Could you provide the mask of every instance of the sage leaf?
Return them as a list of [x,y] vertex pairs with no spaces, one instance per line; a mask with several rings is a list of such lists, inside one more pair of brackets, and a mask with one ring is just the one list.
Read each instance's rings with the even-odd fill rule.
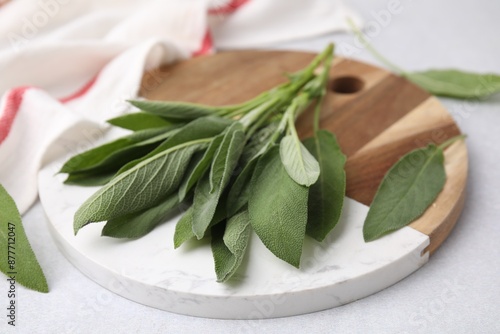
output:
[[68,176],[64,182],[64,184],[69,185],[75,185],[89,187],[100,186],[104,185],[111,180],[114,176],[116,172],[88,173],[82,172],[84,173],[77,173],[68,175]]
[[215,155],[211,165],[209,176],[201,179],[197,185],[195,190],[193,204],[194,208],[193,217],[193,231],[199,240],[203,237],[214,215],[221,196],[225,188],[228,184],[239,159],[245,144],[245,134],[241,123],[235,122],[226,129],[221,143]]
[[341,149],[335,137],[331,132],[324,130],[320,130],[315,132],[314,138],[305,139],[304,144],[317,160],[320,166],[321,172],[317,181],[309,188],[308,211],[308,221],[306,229],[306,234],[319,241],[323,241],[328,234],[336,225],[340,218],[344,201],[346,185],[346,176],[344,168],[346,158]]
[[[195,237],[193,230],[193,211],[194,207],[192,205],[184,214],[177,223],[174,235],[174,247],[177,248],[182,245],[185,241],[189,240]],[[214,215],[209,225],[209,228],[214,226],[222,222],[227,218],[227,214],[225,209],[226,205],[226,198],[223,193],[220,199]]]
[[176,249],[182,245],[186,241],[191,239],[195,237],[192,227],[193,223],[193,206],[191,206],[182,216],[177,223],[174,234],[174,248]]
[[314,157],[298,139],[291,135],[287,135],[280,141],[280,152],[281,160],[286,170],[292,179],[300,185],[309,186],[316,182],[320,173],[320,167],[317,160]]
[[[129,145],[117,149],[105,156],[106,150],[100,150],[107,144],[88,151],[74,157],[67,162],[66,166],[70,165],[73,166],[73,170],[68,176],[64,182],[66,184],[84,186],[95,186],[104,185],[112,179],[123,166],[149,153],[163,141],[177,132],[179,129],[173,129],[163,132],[164,128],[156,130],[149,130],[139,131],[131,136],[139,135],[143,132],[156,133],[161,133],[151,138],[136,142],[128,142]],[[126,137],[113,142],[114,143],[130,138]]]
[[294,266],[299,268],[307,221],[308,188],[298,184],[290,177],[281,161],[278,147],[274,146],[259,159],[252,180],[251,190],[248,202],[248,209],[251,226],[267,248],[279,258]]
[[278,127],[278,122],[274,122],[256,132],[249,140],[245,147],[241,157],[241,161],[242,165],[246,165],[253,159],[263,154],[266,146],[268,145],[276,131]]
[[85,201],[75,214],[74,221],[75,235],[78,230],[89,223],[110,220],[145,209],[151,204],[174,192],[180,184],[186,168],[193,153],[205,147],[207,140],[198,140],[173,147],[146,160],[114,178],[107,184]]
[[242,124],[238,122],[235,122],[228,128],[223,137],[221,143],[216,152],[210,170],[210,192],[213,193],[215,188],[223,184],[222,189],[226,185],[233,173],[234,168],[235,168],[242,153],[246,142],[244,128]]
[[[192,177],[194,178],[193,174],[196,168],[205,155],[211,144],[211,142],[207,149],[207,150],[196,152],[191,159],[189,163],[184,177],[179,187],[178,194],[180,201],[184,200],[189,194],[189,192],[194,184],[196,184],[197,180],[189,181]],[[193,183],[189,188],[188,183]],[[208,169],[209,164],[206,168]]]
[[49,291],[47,281],[32,249],[25,233],[20,214],[14,201],[1,184],[0,186],[0,244],[2,248],[0,252],[0,269],[7,277],[24,286],[35,291],[47,293]]
[[383,56],[367,41],[362,33],[355,25],[352,20],[349,20],[349,24],[354,32],[370,53],[392,70],[434,95],[462,99],[479,99],[500,92],[500,76],[492,73],[480,74],[453,69],[435,70],[430,70],[418,72],[408,72],[397,66]]
[[[100,161],[96,161],[93,165],[89,165],[88,161],[84,164],[83,168],[80,164],[81,169],[70,173],[64,183],[69,185],[90,186],[96,186],[103,185],[110,181],[121,168],[129,163],[138,159],[145,160],[139,157],[146,155],[159,145],[160,142],[165,140],[169,137],[178,132],[178,129],[172,129],[148,139],[134,143],[129,146],[119,149],[106,156]],[[81,156],[79,161],[85,161],[86,157],[90,156],[89,160],[96,159],[92,156],[91,151],[86,152]],[[97,147],[95,153],[102,156],[102,152],[98,152],[100,147]],[[143,132],[152,132],[146,130]],[[140,131],[135,134],[139,135]]]
[[372,202],[363,227],[363,233],[365,241],[372,241],[392,231],[402,228],[421,216],[442,190],[446,180],[444,165],[444,157],[442,149],[431,144],[425,148],[417,149],[406,154],[388,171],[381,183]]
[[253,173],[257,164],[258,158],[254,158],[248,162],[241,173],[237,177],[231,187],[228,195],[227,206],[227,212],[228,216],[232,216],[236,214],[242,208],[247,204],[250,191],[251,180],[253,175]]
[[197,119],[185,125],[181,128],[176,130],[176,133],[162,143],[152,151],[143,157],[132,161],[122,167],[117,173],[117,175],[121,174],[146,160],[157,155],[162,152],[178,145],[188,142],[212,137],[216,136],[225,130],[234,121],[217,117],[210,116]]
[[500,75],[490,74],[480,74],[452,69],[447,70],[431,70],[419,72],[402,73],[406,78],[434,95],[463,99],[477,99],[489,96],[496,93],[500,92]]
[[126,129],[134,131],[138,131],[148,129],[162,127],[167,127],[173,124],[162,117],[156,115],[143,112],[135,112],[132,113],[116,117],[108,120],[107,122],[112,125]]
[[118,218],[108,220],[102,231],[102,236],[105,236],[117,238],[138,238],[147,234],[162,222],[166,221],[167,217],[171,216],[179,212],[178,206],[179,202],[177,194],[173,194],[152,207],[136,213],[128,214]]
[[183,201],[187,194],[201,177],[203,176],[210,166],[210,164],[215,154],[223,139],[223,135],[217,135],[212,141],[207,149],[204,154],[199,161],[197,161],[193,168],[188,171],[187,176],[183,181],[179,189],[179,200]]
[[244,149],[240,160],[242,165],[245,166],[240,174],[239,173],[232,184],[228,195],[227,204],[227,212],[229,217],[233,216],[247,204],[252,176],[259,157],[266,153],[268,148],[272,146],[272,138],[278,127],[278,122],[274,122],[259,130],[255,135],[251,137]]
[[251,227],[247,211],[244,211],[230,218],[225,225],[220,224],[212,228],[212,240],[211,245],[217,279],[218,282],[224,282],[231,278],[239,267],[244,257],[251,233]]
[[[164,135],[166,128],[152,129],[139,131],[127,136],[115,140],[86,151],[71,158],[62,166],[60,173],[78,173],[99,170],[105,170],[112,166],[135,159],[133,156],[139,156],[147,153],[152,150],[151,146],[165,138]],[[160,138],[153,141],[145,142],[146,140],[157,137],[161,134]],[[130,154],[133,157],[129,158]]]
[[193,120],[201,117],[213,115],[217,115],[218,108],[210,107],[203,105],[189,103],[179,102],[155,101],[130,100],[129,103],[143,111],[152,114],[159,116],[168,120],[177,121]]

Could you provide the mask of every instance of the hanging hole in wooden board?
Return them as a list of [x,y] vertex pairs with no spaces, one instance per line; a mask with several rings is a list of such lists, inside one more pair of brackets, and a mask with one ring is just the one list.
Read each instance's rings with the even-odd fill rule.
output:
[[335,93],[346,94],[353,94],[358,92],[362,90],[364,86],[364,81],[357,77],[351,76],[342,76],[344,77],[339,77],[332,80],[330,86],[331,91]]

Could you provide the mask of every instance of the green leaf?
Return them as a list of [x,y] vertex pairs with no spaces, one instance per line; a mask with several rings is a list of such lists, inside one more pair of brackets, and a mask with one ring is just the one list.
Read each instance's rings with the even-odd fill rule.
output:
[[235,180],[232,184],[228,195],[226,211],[229,217],[233,216],[247,204],[252,176],[259,157],[266,153],[268,148],[271,147],[270,141],[278,127],[278,122],[274,122],[263,128],[254,135],[250,139],[243,151],[240,162],[244,167],[240,174],[238,174]]
[[[179,200],[182,201],[187,198],[190,193],[190,191],[194,185],[198,181],[196,180],[190,181],[191,177],[195,178],[194,174],[198,165],[205,155],[207,151],[212,143],[211,143],[206,150],[195,153],[191,159],[186,171],[185,175],[179,187],[178,194]],[[208,169],[209,164],[206,168]],[[193,184],[191,185],[191,181]]]
[[281,160],[287,172],[294,181],[301,185],[309,186],[315,183],[319,177],[320,169],[318,162],[314,157],[298,139],[291,135],[287,135],[280,141],[280,152]]
[[212,239],[211,246],[215,264],[215,270],[218,282],[225,282],[234,274],[239,267],[243,259],[249,240],[251,232],[251,228],[247,210],[232,217],[227,221],[226,225],[220,224],[212,228]]
[[234,169],[237,165],[244,148],[246,140],[245,135],[244,128],[242,124],[238,122],[235,122],[228,128],[223,137],[221,143],[216,152],[210,169],[210,192],[213,193],[216,187],[223,188],[226,186],[230,178],[233,174]]
[[137,142],[129,142],[130,145],[122,148],[117,148],[116,151],[107,153],[107,150],[101,150],[106,144],[72,158],[66,165],[70,165],[81,169],[72,171],[68,176],[64,183],[69,185],[90,186],[96,186],[103,185],[110,181],[124,165],[142,156],[146,155],[159,145],[160,142],[165,140],[179,130],[169,126],[169,130],[163,131],[160,129],[155,129],[139,131],[134,134],[110,143],[124,142],[123,139],[130,139],[127,137],[137,137],[146,132],[152,133],[156,132],[161,133],[153,137]]
[[264,155],[258,161],[252,181],[251,190],[248,202],[248,210],[251,224],[256,233],[268,249],[279,258],[298,268],[299,267],[306,227],[308,211],[307,207],[308,199],[308,188],[300,185],[290,178],[281,161],[278,147],[274,146]]
[[183,181],[179,189],[179,200],[183,201],[187,194],[196,183],[205,173],[207,171],[214,156],[223,139],[223,135],[218,135],[213,139],[208,148],[205,152],[201,159],[194,164],[190,170],[186,173],[187,177]]
[[250,192],[251,186],[251,181],[256,165],[257,165],[258,157],[256,157],[248,162],[241,173],[237,177],[230,189],[228,196],[227,204],[227,208],[226,208],[228,216],[233,216],[244,207],[247,203]]
[[102,231],[102,236],[107,236],[117,238],[138,238],[144,236],[169,217],[179,212],[178,206],[179,202],[177,194],[173,194],[168,197],[153,207],[143,210],[137,213],[128,214],[118,218],[108,220]]
[[181,144],[188,142],[206,138],[210,138],[216,136],[225,130],[234,121],[218,117],[208,116],[210,117],[205,117],[192,121],[176,131],[176,133],[166,140],[160,145],[152,151],[143,157],[132,161],[121,168],[117,173],[118,175],[132,168],[142,162],[164,151]]
[[[155,144],[168,137],[170,133],[167,128],[159,128],[139,131],[127,136],[115,140],[86,151],[71,158],[61,168],[60,173],[78,173],[94,171],[108,171],[115,166],[120,166],[127,162],[147,153],[153,149]],[[151,141],[152,137],[156,139]]]
[[236,166],[245,144],[245,134],[243,131],[243,127],[240,122],[235,122],[225,131],[224,136],[212,162],[209,177],[204,177],[199,181],[195,190],[193,204],[194,208],[193,217],[193,231],[199,240],[203,237],[214,215],[221,196],[225,188],[229,182]]
[[406,78],[418,85],[432,94],[436,95],[461,99],[476,99],[485,97],[500,92],[500,75],[492,74],[480,74],[451,69],[447,70],[430,70],[421,72],[403,73]]
[[345,195],[346,183],[346,175],[344,169],[346,158],[341,149],[335,137],[331,132],[324,130],[320,130],[316,132],[314,137],[305,140],[304,144],[319,162],[321,173],[316,183],[309,188],[308,211],[308,221],[306,229],[306,233],[310,236],[319,241],[323,241],[329,232],[335,227],[339,220],[341,215]]
[[462,99],[478,99],[500,92],[500,76],[492,73],[480,74],[453,69],[437,70],[432,70],[417,72],[408,72],[395,65],[383,56],[366,40],[361,32],[354,24],[350,19],[349,24],[360,40],[365,46],[370,53],[395,72],[401,75],[430,93],[434,95]]
[[[166,140],[170,136],[178,132],[178,129],[172,129],[158,135],[123,148],[104,156],[102,160],[97,162],[92,166],[79,171],[75,171],[69,174],[64,183],[69,185],[90,186],[98,186],[103,185],[110,181],[124,165],[131,161],[137,161],[137,158],[146,155],[159,145],[159,142]],[[79,157],[85,159],[85,155]],[[140,131],[135,134],[138,134],[144,131]]]
[[162,127],[167,127],[173,124],[172,123],[159,116],[143,112],[136,112],[124,115],[114,118],[108,120],[107,122],[112,125],[126,129],[134,131],[138,131],[148,129]]
[[174,248],[176,249],[182,245],[186,241],[191,239],[195,237],[192,227],[193,223],[193,206],[191,206],[184,214],[177,223],[174,234]]
[[415,150],[410,152],[400,159],[386,174],[379,187],[371,205],[363,227],[363,233],[365,241],[372,241],[388,233],[401,228],[421,216],[442,190],[446,180],[444,165],[444,157],[442,149],[432,144],[427,147]]
[[104,185],[111,180],[114,176],[116,172],[113,172],[96,174],[92,173],[77,173],[68,175],[68,176],[64,182],[64,184],[71,185],[85,186],[86,187],[100,186]]
[[213,115],[217,115],[218,108],[210,107],[202,105],[180,102],[152,101],[132,100],[129,103],[145,112],[159,116],[172,121],[194,120],[201,117]]
[[14,281],[30,289],[37,291],[46,293],[49,291],[46,279],[26,236],[19,212],[14,201],[10,196],[2,185],[0,185],[0,244],[2,248],[0,252],[0,270],[10,279],[14,279]]
[[[195,237],[193,230],[193,211],[194,207],[192,205],[185,213],[177,223],[174,235],[174,247],[177,248],[181,246],[184,242],[191,239]],[[214,226],[225,220],[227,218],[227,214],[225,208],[226,204],[226,199],[223,193],[220,199],[215,213],[212,220],[209,225],[209,228]]]
[[263,150],[268,144],[278,127],[279,122],[274,122],[256,132],[249,140],[243,151],[241,158],[242,165],[247,165],[251,160],[264,153]]
[[84,226],[90,223],[109,220],[142,210],[154,203],[174,192],[180,183],[190,159],[194,152],[206,147],[208,140],[197,140],[173,147],[143,161],[137,165],[112,179],[108,184],[99,190],[84,202],[75,214],[74,223],[75,234]]

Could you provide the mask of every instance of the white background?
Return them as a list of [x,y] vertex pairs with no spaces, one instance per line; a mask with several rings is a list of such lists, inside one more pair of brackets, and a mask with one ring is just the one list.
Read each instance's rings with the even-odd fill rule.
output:
[[[63,257],[53,242],[46,227],[46,219],[39,202],[24,216],[24,223],[33,247],[46,274],[51,290],[49,294],[39,294],[18,286],[16,333],[191,333],[195,332],[210,333],[477,333],[500,333],[500,218],[500,175],[497,163],[500,151],[500,94],[484,102],[468,103],[446,99],[441,100],[467,135],[470,165],[467,195],[464,211],[451,235],[423,268],[397,284],[374,295],[341,307],[311,314],[286,318],[250,321],[233,321],[196,318],[169,313],[137,304],[109,292],[86,278]],[[400,13],[384,18],[383,27],[372,30],[372,42],[382,53],[405,69],[412,70],[453,67],[480,72],[500,72],[500,2],[491,0],[472,1],[434,0],[415,1],[400,0]],[[275,46],[280,49],[319,51],[330,41],[337,42],[338,53],[376,64],[376,60],[363,50],[348,55],[345,46],[354,42],[351,35],[339,33],[312,39]],[[346,1],[374,28],[376,21],[372,13],[387,9],[392,0]],[[7,306],[7,281],[0,283],[0,310]],[[0,332],[12,331],[0,311]]]

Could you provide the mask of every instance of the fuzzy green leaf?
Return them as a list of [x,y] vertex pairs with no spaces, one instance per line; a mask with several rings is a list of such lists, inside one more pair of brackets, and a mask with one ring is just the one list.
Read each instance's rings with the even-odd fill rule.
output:
[[193,217],[193,230],[198,239],[202,238],[209,225],[212,220],[222,194],[230,180],[236,166],[245,144],[245,135],[241,123],[235,122],[225,131],[223,139],[216,153],[211,166],[209,177],[205,177],[200,180],[195,190],[193,204],[194,208]]
[[250,195],[248,202],[248,210],[251,224],[256,233],[268,249],[279,258],[294,266],[299,267],[306,227],[308,211],[307,207],[308,199],[308,188],[300,185],[290,178],[281,161],[278,147],[275,146],[259,159],[253,176]]
[[117,173],[118,175],[132,168],[142,162],[164,151],[181,144],[188,142],[206,138],[210,138],[216,136],[225,130],[233,121],[217,117],[210,116],[197,119],[185,125],[182,128],[175,130],[177,132],[152,151],[143,157],[132,161],[121,168]]
[[68,175],[68,176],[64,182],[64,184],[71,185],[85,186],[86,187],[100,186],[104,185],[111,180],[114,176],[116,172],[112,172],[106,173],[107,172],[99,173],[95,174],[91,172],[92,173],[77,173]]
[[178,248],[186,241],[191,239],[195,237],[192,227],[193,219],[193,206],[191,206],[183,215],[179,220],[176,225],[174,236],[174,248]]
[[314,137],[305,140],[304,144],[317,160],[320,166],[321,172],[316,183],[311,186],[309,190],[308,209],[308,221],[306,229],[306,233],[310,236],[319,241],[323,241],[329,232],[335,227],[339,220],[341,215],[345,195],[346,181],[346,175],[344,169],[346,158],[341,149],[335,137],[331,132],[324,130],[320,130],[316,132]]
[[256,132],[249,140],[243,151],[241,158],[242,165],[247,165],[250,161],[258,156],[262,155],[264,149],[268,144],[278,127],[278,122],[274,122]]
[[26,236],[21,220],[21,217],[15,203],[5,189],[0,184],[0,244],[2,248],[0,252],[0,269],[9,279],[13,277],[16,282],[32,290],[46,293],[49,291],[46,279]]
[[446,180],[444,165],[444,157],[442,149],[432,144],[427,147],[412,151],[400,159],[386,174],[379,187],[371,205],[363,227],[363,233],[365,241],[372,241],[388,233],[401,228],[405,226],[422,215],[442,190]]
[[189,120],[193,120],[205,116],[216,115],[218,108],[210,107],[203,105],[189,103],[179,102],[153,101],[131,100],[130,103],[134,106],[145,112],[153,114],[164,118],[168,120],[178,121]]
[[75,214],[74,223],[75,234],[81,228],[89,223],[109,220],[142,210],[154,203],[174,192],[180,184],[186,168],[193,153],[207,146],[206,141],[200,140],[187,143],[173,147],[143,161],[137,165],[112,179],[108,184],[99,190],[84,202]]
[[247,210],[232,217],[227,221],[226,225],[220,224],[212,228],[212,239],[211,246],[214,259],[216,273],[218,282],[225,282],[234,274],[239,267],[244,257],[251,233],[251,228]]
[[207,149],[204,154],[199,161],[197,161],[187,173],[185,178],[179,188],[179,200],[183,201],[187,194],[201,177],[203,176],[208,169],[217,150],[221,144],[223,139],[223,135],[217,135],[212,141]]
[[280,141],[280,152],[281,160],[287,172],[294,181],[301,185],[310,186],[316,182],[320,173],[320,167],[317,160],[314,157],[300,141],[291,135],[287,135]]
[[244,207],[247,203],[250,192],[251,186],[251,181],[255,168],[257,164],[258,158],[256,158],[249,161],[246,165],[241,173],[237,177],[230,189],[228,196],[227,204],[227,208],[226,208],[228,216],[233,216]]
[[[174,235],[174,247],[177,248],[181,246],[184,242],[191,239],[195,237],[193,230],[193,206],[191,206],[184,214],[177,223]],[[223,193],[220,199],[214,215],[212,220],[209,225],[209,228],[214,226],[225,220],[227,218],[227,214],[225,209],[226,203],[226,199]]]
[[127,162],[146,154],[152,150],[157,144],[168,137],[168,135],[173,134],[168,128],[160,128],[158,129],[151,129],[139,131],[127,136],[115,140],[86,151],[71,158],[61,168],[60,173],[77,173],[101,171],[110,171],[114,167],[118,166],[117,169]]
[[404,73],[403,75],[413,82],[434,95],[463,99],[476,99],[485,97],[500,92],[500,75],[492,74],[479,74],[451,69],[449,70],[431,70],[420,72]]
[[107,236],[117,238],[138,238],[144,236],[169,217],[180,212],[178,208],[179,202],[177,194],[173,194],[156,205],[152,207],[139,212],[130,214],[117,218],[108,220],[102,231],[102,236]]
[[159,116],[143,112],[135,112],[128,114],[124,115],[110,119],[107,122],[112,125],[126,129],[134,131],[138,131],[148,129],[162,127],[167,127],[173,124],[172,123]]
[[135,143],[131,142],[129,146],[118,148],[113,152],[107,154],[106,150],[101,150],[106,144],[89,151],[83,153],[70,159],[66,165],[71,165],[81,169],[70,172],[64,183],[69,185],[90,186],[96,186],[103,185],[110,181],[120,169],[132,161],[135,161],[142,156],[149,156],[149,153],[162,142],[180,130],[173,127],[168,128],[154,129],[139,131],[129,136],[121,138],[111,143],[124,142],[121,140],[131,137],[136,139],[146,133],[159,133],[159,134]]
[[242,171],[237,176],[231,186],[228,196],[226,209],[229,217],[233,216],[247,204],[252,176],[259,157],[266,153],[268,148],[270,147],[270,139],[275,132],[278,126],[278,122],[274,122],[263,128],[251,137],[244,149],[241,157],[240,162],[244,167]]
[[372,54],[389,68],[406,78],[430,93],[434,95],[462,99],[479,99],[500,92],[500,76],[492,73],[480,74],[453,69],[437,70],[430,70],[418,72],[408,72],[395,65],[383,56],[367,41],[362,33],[355,25],[351,19],[347,21],[359,39]]

